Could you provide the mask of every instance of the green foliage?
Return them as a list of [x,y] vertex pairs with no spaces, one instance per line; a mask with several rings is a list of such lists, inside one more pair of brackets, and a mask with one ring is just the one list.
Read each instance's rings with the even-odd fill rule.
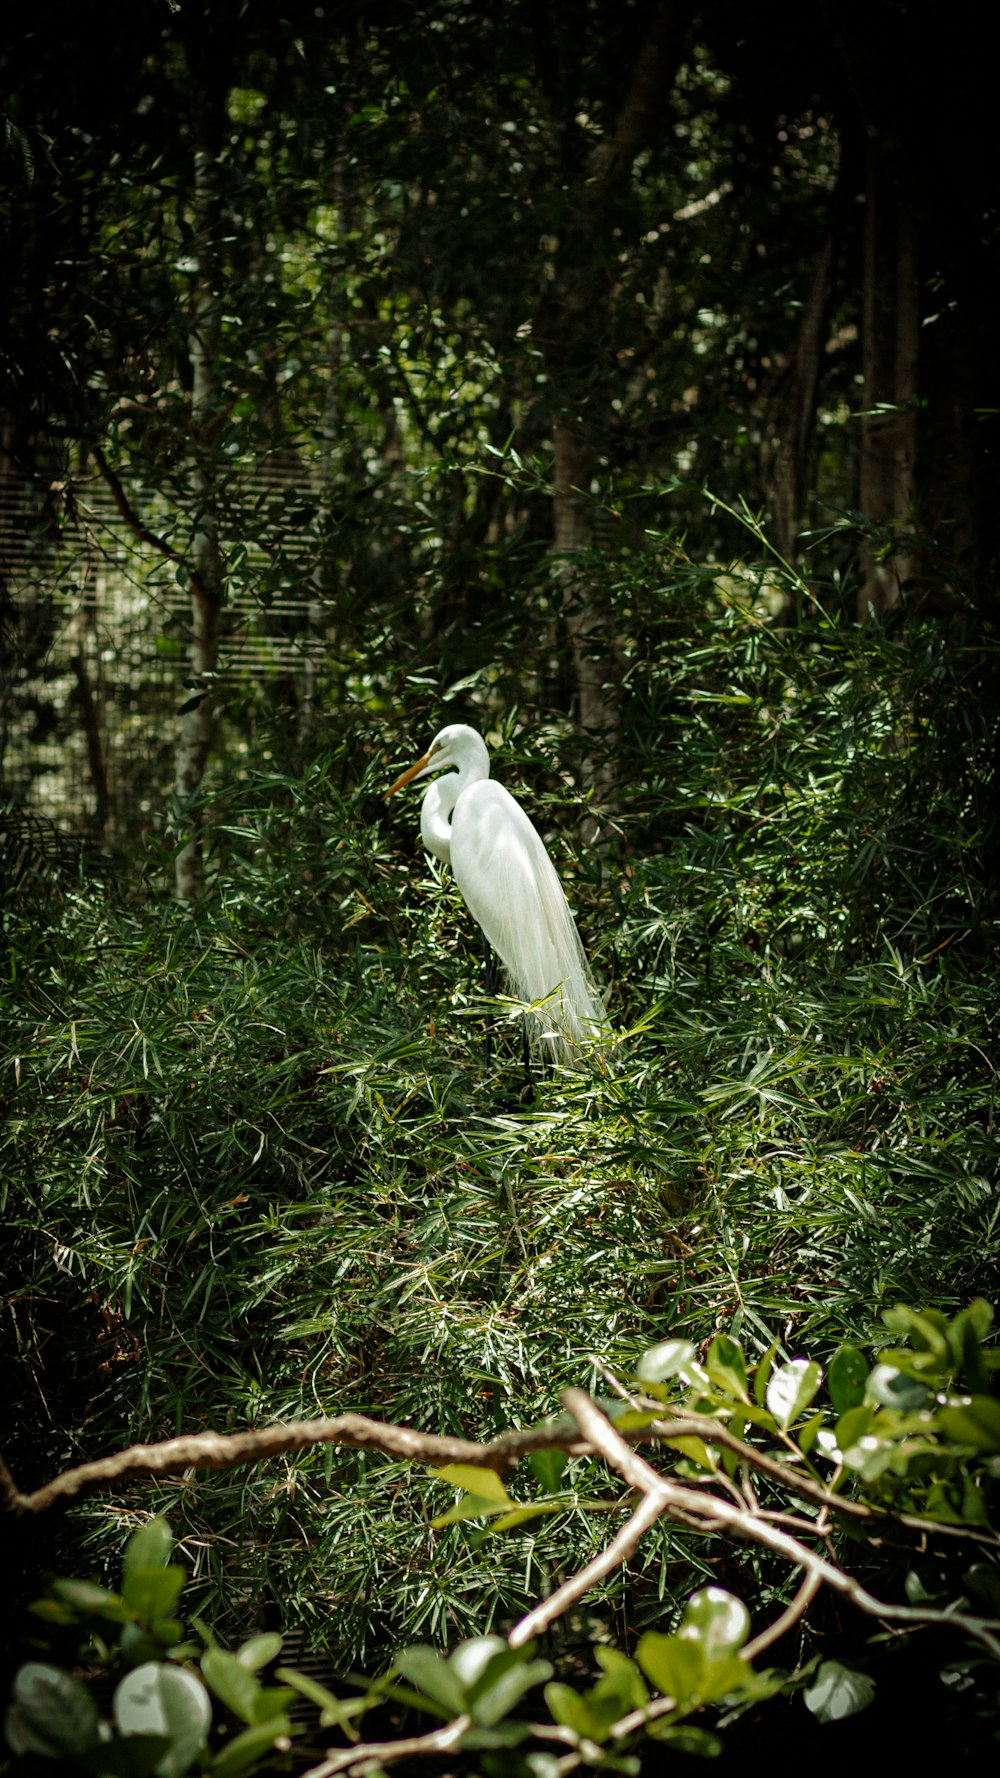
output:
[[[617,776],[618,851],[574,844],[560,728],[496,710],[497,681],[476,682],[446,708],[491,733],[497,770],[542,825],[611,996],[620,1036],[606,1072],[553,1072],[522,1097],[515,1008],[496,1002],[498,1063],[484,1075],[478,940],[449,879],[423,860],[413,803],[384,812],[379,795],[440,719],[439,702],[396,661],[370,677],[357,703],[317,711],[310,760],[294,766],[277,730],[267,769],[219,771],[210,789],[218,836],[208,897],[192,914],[140,884],[130,894],[78,887],[6,933],[0,1154],[15,1425],[9,1460],[23,1489],[96,1452],[173,1435],[354,1409],[420,1428],[479,1437],[550,1416],[563,1386],[636,1378],[636,1398],[692,1408],[846,1494],[961,1528],[988,1514],[997,1429],[983,1311],[997,1272],[994,1036],[1000,999],[991,880],[993,707],[976,691],[986,656],[929,627],[860,634],[819,617],[792,634],[763,620],[764,573],[707,574],[664,546],[655,562],[616,568],[614,588],[627,693]],[[386,1648],[447,1647],[504,1631],[531,1603],[602,1548],[617,1508],[593,1464],[535,1452],[532,1487],[509,1481],[489,1500],[439,1478],[426,1502],[398,1463],[329,1448],[294,1454],[264,1472],[205,1474],[158,1484],[157,1500],[189,1554],[188,1608],[234,1646],[264,1623],[323,1647],[333,1673],[372,1667]],[[658,1526],[565,1623],[566,1641],[632,1650],[644,1634],[669,1635],[691,1591],[719,1580],[704,1536]],[[133,1485],[71,1511],[52,1537],[56,1570],[113,1575],[146,1494]],[[741,1554],[725,1578],[758,1625],[787,1601],[789,1577],[775,1557]],[[173,1658],[140,1614],[177,1622],[149,1559],[128,1583],[138,1665]],[[738,1473],[738,1459],[700,1429],[672,1449],[710,1487]],[[945,1594],[959,1599],[968,1562],[950,1566]],[[882,1558],[867,1550],[862,1572],[876,1591]]]
[[[193,1765],[220,1778],[251,1771],[276,1749],[287,1749],[293,1728],[287,1709],[295,1694],[291,1687],[265,1687],[256,1676],[259,1668],[273,1661],[282,1646],[280,1636],[251,1638],[232,1656],[209,1639],[198,1668],[193,1659],[197,1644],[171,1614],[186,1581],[185,1569],[169,1561],[173,1541],[163,1518],[152,1519],[133,1535],[125,1549],[121,1592],[116,1594],[92,1583],[56,1579],[48,1595],[33,1606],[35,1615],[57,1635],[63,1648],[76,1641],[78,1662],[120,1676],[111,1697],[110,1722],[102,1717],[91,1690],[78,1678],[51,1663],[27,1662],[16,1675],[4,1729],[12,1752],[59,1760],[64,1767],[117,1778],[181,1778]],[[208,1752],[215,1717],[217,1744],[230,1718],[247,1725]]]

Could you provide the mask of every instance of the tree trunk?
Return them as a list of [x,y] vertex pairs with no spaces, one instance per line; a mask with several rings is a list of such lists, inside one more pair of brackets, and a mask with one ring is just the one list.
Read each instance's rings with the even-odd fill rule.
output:
[[204,138],[196,148],[194,167],[195,228],[198,268],[193,320],[188,342],[192,369],[191,427],[194,452],[192,487],[197,505],[197,530],[192,544],[190,666],[193,691],[181,713],[174,785],[187,835],[175,860],[176,893],[181,900],[195,901],[203,891],[205,876],[205,834],[203,813],[191,806],[203,780],[213,737],[214,703],[212,685],[217,665],[224,584],[217,506],[215,424],[219,408],[218,364],[220,341],[219,287],[215,269],[218,157]]
[[[595,463],[587,410],[600,400],[594,372],[608,331],[614,297],[608,266],[614,261],[613,238],[622,220],[622,204],[635,159],[664,125],[670,91],[683,53],[690,14],[684,0],[663,0],[653,8],[615,124],[580,168],[576,213],[557,251],[554,278],[539,307],[534,333],[543,344],[553,401],[553,544],[562,560],[563,611],[571,646],[580,725],[590,736],[612,736],[617,727],[619,706],[610,619],[589,578],[570,558],[591,544],[591,513],[588,496]],[[592,783],[605,790],[611,778],[609,749],[603,747],[587,766]]]
[[790,380],[777,424],[780,430],[774,475],[773,518],[775,540],[780,553],[789,563],[794,559],[805,497],[807,462],[816,408],[816,395],[827,313],[829,309],[834,251],[833,232],[826,235],[815,262],[806,299],[801,312],[795,353],[788,373]]
[[[864,517],[874,524],[907,527],[912,521],[917,434],[916,404],[919,330],[915,222],[884,174],[875,141],[869,146],[863,292],[863,409],[859,490],[859,504]],[[917,563],[911,548],[887,556],[867,549],[863,561],[863,579],[858,598],[859,619],[891,609],[916,578]]]

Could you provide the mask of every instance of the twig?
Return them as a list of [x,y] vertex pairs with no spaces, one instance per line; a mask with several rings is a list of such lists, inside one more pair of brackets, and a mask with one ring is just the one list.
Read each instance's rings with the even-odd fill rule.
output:
[[663,1513],[663,1504],[657,1497],[647,1494],[631,1517],[606,1547],[594,1558],[517,1623],[508,1636],[509,1645],[516,1648],[540,1634],[599,1581],[625,1561],[645,1533]]
[[252,1464],[289,1452],[328,1444],[378,1450],[391,1457],[434,1465],[461,1463],[502,1471],[513,1466],[526,1452],[556,1446],[583,1454],[586,1448],[576,1436],[561,1437],[545,1427],[504,1434],[487,1445],[459,1438],[422,1433],[350,1413],[330,1418],[290,1422],[225,1436],[212,1431],[151,1444],[138,1445],[66,1472],[32,1493],[20,1493],[7,1469],[0,1467],[0,1491],[7,1509],[23,1515],[40,1513],[58,1502],[76,1500],[110,1486],[141,1477],[162,1477],[194,1469],[221,1469]]
[[812,1571],[806,1574],[792,1601],[774,1622],[743,1647],[742,1654],[745,1659],[752,1661],[787,1633],[803,1615],[823,1583],[819,1573]]
[[932,1610],[879,1600],[839,1567],[750,1510],[738,1508],[710,1494],[700,1494],[661,1476],[629,1446],[584,1391],[570,1388],[561,1398],[584,1434],[632,1486],[642,1491],[651,1504],[658,1500],[660,1511],[674,1518],[679,1508],[688,1517],[701,1518],[707,1525],[768,1548],[851,1601],[860,1610],[887,1623],[920,1626],[936,1623],[963,1630],[1000,1661],[1000,1621],[979,1618],[964,1613]]
[[93,443],[90,448],[99,472],[107,484],[122,518],[139,540],[153,547],[168,559],[182,566],[188,575],[192,590],[201,603],[211,602],[199,569],[164,539],[152,531],[134,511],[119,478],[108,462],[99,446]]
[[319,1764],[302,1773],[299,1778],[334,1778],[335,1774],[351,1771],[363,1772],[419,1754],[438,1754],[447,1752],[457,1745],[471,1724],[470,1716],[462,1715],[440,1728],[426,1734],[384,1743],[359,1743],[348,1749],[335,1751]]

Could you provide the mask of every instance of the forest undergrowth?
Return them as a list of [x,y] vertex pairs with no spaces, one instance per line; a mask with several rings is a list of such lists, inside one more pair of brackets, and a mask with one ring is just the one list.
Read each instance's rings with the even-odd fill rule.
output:
[[[111,883],[71,882],[29,906],[12,894],[5,922],[2,1189],[7,1238],[6,1328],[16,1400],[7,1457],[21,1489],[131,1443],[349,1412],[479,1441],[555,1414],[567,1386],[607,1399],[658,1342],[739,1341],[748,1361],[829,1360],[846,1343],[876,1356],[894,1337],[881,1317],[902,1303],[954,1315],[977,1297],[995,1302],[999,1245],[995,1115],[998,969],[995,857],[996,656],[939,623],[853,628],[814,615],[793,629],[765,620],[755,570],[667,590],[623,579],[617,593],[628,664],[614,789],[598,808],[605,843],[585,845],[558,727],[458,698],[446,715],[478,722],[496,747],[495,768],[546,834],[608,996],[612,1031],[603,1060],[522,1080],[517,1006],[484,1000],[477,936],[452,882],[422,856],[415,800],[385,812],[380,798],[417,740],[437,728],[442,707],[406,692],[401,670],[315,721],[305,762],[282,755],[220,771],[203,792],[214,831],[211,892],[193,913],[171,901],[155,854]],[[397,1647],[500,1633],[607,1541],[607,1520],[575,1503],[497,1534],[475,1519],[434,1527],[456,1490],[386,1457],[327,1446],[254,1468],[160,1480],[96,1496],[23,1541],[21,1593],[30,1597],[42,1569],[116,1577],[126,1537],[153,1512],[167,1516],[187,1572],[187,1606],[226,1638],[278,1627],[339,1672],[378,1668]],[[696,1587],[725,1584],[747,1600],[755,1627],[789,1596],[787,1572],[766,1555],[659,1524],[549,1637],[566,1661],[595,1639],[630,1649],[645,1630],[669,1628]],[[830,1621],[805,1622],[797,1658],[822,1652]],[[493,1017],[494,1062],[485,1068],[486,1017]]]

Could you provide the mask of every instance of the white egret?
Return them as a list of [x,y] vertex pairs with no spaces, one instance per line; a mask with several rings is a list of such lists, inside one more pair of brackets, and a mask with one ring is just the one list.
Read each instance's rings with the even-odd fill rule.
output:
[[464,724],[450,724],[439,731],[424,754],[386,792],[386,800],[409,783],[448,766],[456,769],[430,784],[421,803],[421,835],[429,852],[449,865],[466,904],[505,967],[513,995],[525,1002],[544,1002],[535,1012],[545,1052],[562,1061],[580,1060],[582,1043],[596,1039],[607,1016],[603,1000],[590,972],[571,912],[553,865],[533,824],[508,791],[490,778],[489,752],[479,733]]

